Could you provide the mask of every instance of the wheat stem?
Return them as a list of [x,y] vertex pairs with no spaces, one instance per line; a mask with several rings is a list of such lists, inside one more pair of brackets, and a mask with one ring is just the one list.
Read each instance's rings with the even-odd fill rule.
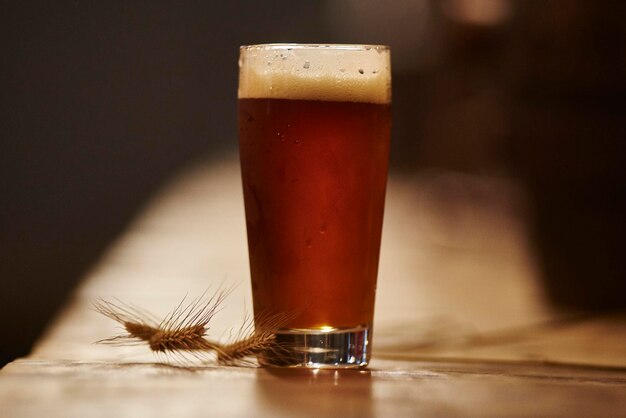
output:
[[185,305],[186,296],[162,321],[157,323],[155,317],[144,309],[126,304],[118,300],[114,303],[100,299],[94,303],[94,310],[122,325],[125,331],[113,337],[97,341],[101,343],[120,345],[146,344],[159,358],[161,354],[185,360],[186,353],[202,361],[207,360],[201,355],[211,352],[216,353],[218,365],[247,365],[252,363],[246,359],[268,352],[277,352],[276,337],[276,330],[291,318],[286,314],[261,315],[256,321],[256,325],[246,316],[234,340],[224,344],[206,338],[210,321],[232,289],[218,292],[206,300],[204,294]]

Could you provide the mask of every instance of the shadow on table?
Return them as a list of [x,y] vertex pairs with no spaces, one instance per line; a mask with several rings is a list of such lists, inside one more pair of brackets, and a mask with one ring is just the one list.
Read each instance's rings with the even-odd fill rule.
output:
[[309,411],[311,415],[328,416],[371,416],[373,412],[374,402],[372,394],[372,378],[370,370],[335,370],[313,369],[273,369],[269,368],[259,370],[255,391],[260,405],[272,410],[279,416],[294,416],[299,415],[304,411]]

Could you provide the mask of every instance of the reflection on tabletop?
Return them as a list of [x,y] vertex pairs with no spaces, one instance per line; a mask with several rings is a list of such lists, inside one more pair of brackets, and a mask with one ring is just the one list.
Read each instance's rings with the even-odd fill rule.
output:
[[187,294],[193,296],[228,286],[236,286],[210,324],[210,337],[228,341],[251,313],[243,208],[238,167],[234,158],[219,163],[197,166],[167,186],[146,211],[99,261],[29,357],[8,364],[0,374],[0,402],[11,417],[30,417],[45,411],[48,417],[86,416],[121,416],[206,415],[209,411],[217,416],[391,416],[439,415],[504,416],[514,411],[520,416],[608,416],[626,408],[624,340],[624,315],[585,315],[554,310],[544,300],[524,228],[524,201],[522,192],[508,181],[434,172],[421,177],[390,176],[377,301],[373,359],[368,370],[269,369],[253,367],[221,367],[212,363],[192,365],[159,363],[146,346],[115,347],[93,343],[119,332],[114,322],[91,309],[96,298],[119,298],[163,317]]

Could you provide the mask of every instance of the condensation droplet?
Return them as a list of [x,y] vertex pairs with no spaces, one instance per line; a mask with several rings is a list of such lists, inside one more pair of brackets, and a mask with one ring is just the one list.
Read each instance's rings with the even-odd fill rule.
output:
[[326,223],[324,223],[320,226],[319,230],[320,234],[325,234],[327,231],[327,227]]
[[303,68],[305,69],[309,69],[310,67],[310,63],[309,61],[305,61],[304,65],[303,63]]
[[306,238],[305,244],[307,248],[312,248],[312,241],[313,243],[312,239],[308,238],[307,240]]

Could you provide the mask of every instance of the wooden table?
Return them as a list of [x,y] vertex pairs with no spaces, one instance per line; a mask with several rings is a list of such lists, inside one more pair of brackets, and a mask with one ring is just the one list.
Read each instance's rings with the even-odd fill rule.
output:
[[10,363],[0,371],[0,417],[187,416],[243,417],[342,416],[565,416],[626,416],[626,315],[591,316],[556,311],[545,304],[526,233],[523,194],[509,181],[433,172],[412,176],[390,176],[378,289],[373,362],[368,370],[293,370],[209,365],[188,368],[159,364],[146,347],[112,347],[93,343],[116,333],[116,324],[89,308],[97,298],[118,298],[164,316],[185,294],[198,295],[207,289],[235,285],[235,289],[211,324],[211,336],[225,338],[238,327],[251,305],[242,198],[237,161],[231,157],[193,167],[168,185],[93,268],[29,356]]

